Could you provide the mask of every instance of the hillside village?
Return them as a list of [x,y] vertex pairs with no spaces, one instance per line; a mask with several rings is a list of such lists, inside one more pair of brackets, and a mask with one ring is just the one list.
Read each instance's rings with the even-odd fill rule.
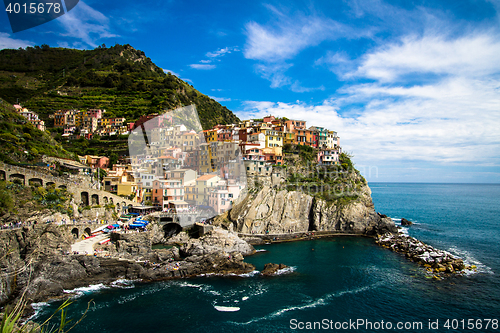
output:
[[[105,175],[98,186],[107,191],[127,198],[142,205],[164,211],[172,210],[185,211],[202,207],[213,209],[214,213],[219,214],[228,210],[246,184],[246,175],[271,175],[273,166],[283,167],[285,148],[294,145],[307,146],[315,152],[316,162],[320,165],[338,165],[341,152],[340,141],[337,132],[316,126],[306,127],[306,121],[268,116],[261,119],[244,120],[236,124],[217,125],[210,129],[197,131],[175,123],[168,113],[160,115],[154,114],[142,116],[133,123],[125,123],[125,118],[104,118],[105,110],[91,109],[85,111],[73,110],[58,110],[52,116],[54,127],[64,129],[64,140],[72,140],[81,138],[90,139],[94,136],[126,135],[144,127],[145,123],[150,129],[148,147],[144,153],[123,157],[118,164],[111,165],[108,156],[79,156],[80,164],[69,161],[62,163],[68,168],[84,172],[100,170]],[[41,130],[45,130],[45,125],[35,113],[16,105],[16,110]]]

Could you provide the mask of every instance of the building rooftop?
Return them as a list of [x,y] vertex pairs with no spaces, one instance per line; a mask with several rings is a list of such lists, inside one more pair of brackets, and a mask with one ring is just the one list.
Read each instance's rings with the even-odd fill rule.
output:
[[203,175],[197,178],[196,180],[199,181],[197,180],[203,181],[208,180],[214,177],[216,177],[216,175],[212,175],[208,174],[207,175]]

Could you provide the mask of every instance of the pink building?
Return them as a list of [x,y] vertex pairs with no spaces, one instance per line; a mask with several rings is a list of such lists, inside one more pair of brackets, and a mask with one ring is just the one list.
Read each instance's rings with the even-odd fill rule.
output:
[[102,110],[98,109],[91,109],[87,111],[87,115],[93,118],[100,119],[102,118]]
[[326,165],[335,165],[339,164],[339,158],[341,153],[341,149],[339,148],[335,148],[333,149],[325,149],[318,151],[317,156],[317,160],[319,164]]
[[268,123],[275,121],[275,117],[271,115],[272,116],[267,116],[263,118],[263,122]]
[[109,165],[109,158],[105,156],[95,156],[87,155],[87,164],[93,168],[93,169],[98,168],[102,168],[100,169],[107,168]]
[[226,181],[219,181],[216,186],[209,191],[208,199],[210,208],[211,206],[218,215],[230,209],[234,200],[239,196],[241,189],[239,185],[226,185]]

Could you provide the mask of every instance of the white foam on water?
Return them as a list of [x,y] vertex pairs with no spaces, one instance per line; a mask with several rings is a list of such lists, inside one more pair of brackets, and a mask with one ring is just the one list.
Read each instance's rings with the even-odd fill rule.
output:
[[48,302],[39,302],[37,303],[31,303],[31,305],[34,311],[34,313],[23,322],[21,323],[23,324],[29,321],[37,318],[44,308],[50,305]]
[[473,271],[466,270],[464,271],[465,275],[469,275],[477,273],[494,274],[493,270],[492,269],[475,258],[470,252],[466,250],[458,249],[457,247],[453,246],[448,249],[449,252],[463,259],[464,262],[466,266],[470,266],[474,265],[477,267],[476,271],[472,270]]
[[122,304],[135,300],[137,298],[148,295],[153,294],[162,290],[162,289],[169,288],[170,286],[167,282],[165,285],[159,284],[151,284],[146,288],[142,288],[130,295],[126,295],[120,296],[118,300],[117,299],[117,303]]
[[214,307],[217,311],[224,312],[235,312],[240,310],[240,307],[236,307],[222,306],[214,305]]
[[114,281],[109,285],[116,288],[126,289],[130,289],[135,287],[134,282],[136,281],[124,279],[119,279],[115,281]]
[[398,233],[403,235],[405,236],[409,236],[408,228],[404,227],[398,227]]
[[118,305],[119,304],[124,304],[128,302],[130,302],[136,299],[139,295],[131,295],[127,296],[125,296],[119,297],[121,298],[117,300]]
[[248,300],[250,298],[248,296],[244,296],[243,298],[242,296],[242,301]]
[[187,287],[196,288],[200,288],[203,286],[199,284],[195,284],[184,281],[180,281],[177,285],[181,287]]
[[273,275],[280,275],[292,273],[296,270],[296,267],[292,266],[289,267],[277,270],[275,274]]
[[281,309],[259,318],[255,318],[249,321],[245,322],[231,322],[238,325],[247,325],[256,322],[273,318],[278,317],[288,312],[298,311],[328,305],[330,300],[349,294],[355,294],[360,292],[364,292],[371,289],[375,288],[382,284],[381,282],[368,286],[356,288],[351,290],[347,290],[339,292],[328,294],[322,297],[302,305],[292,306]]
[[254,252],[269,252],[267,250],[263,249],[259,249]]
[[251,277],[256,275],[260,273],[258,270],[255,270],[248,273],[240,274],[234,274],[235,276],[244,277]]
[[76,294],[72,297],[79,297],[84,295],[93,293],[98,291],[101,290],[109,288],[109,287],[101,283],[96,285],[91,285],[87,287],[83,287],[77,288],[70,290],[63,290],[64,293],[72,294]]
[[178,283],[177,282],[177,286],[182,287],[196,288],[202,292],[216,296],[220,296],[220,294],[219,292],[212,289],[210,285],[195,284],[183,281]]

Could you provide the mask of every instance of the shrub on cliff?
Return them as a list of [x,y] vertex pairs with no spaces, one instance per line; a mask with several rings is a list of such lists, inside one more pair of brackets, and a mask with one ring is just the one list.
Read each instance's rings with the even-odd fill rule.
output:
[[10,211],[14,206],[14,200],[13,200],[11,191],[6,187],[6,183],[2,180],[0,183],[0,214],[4,214]]

